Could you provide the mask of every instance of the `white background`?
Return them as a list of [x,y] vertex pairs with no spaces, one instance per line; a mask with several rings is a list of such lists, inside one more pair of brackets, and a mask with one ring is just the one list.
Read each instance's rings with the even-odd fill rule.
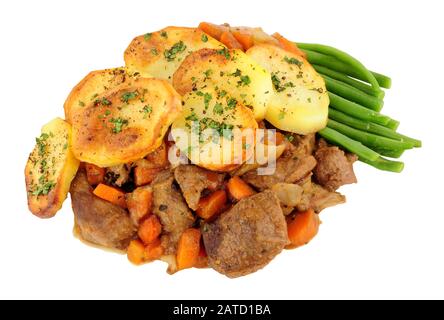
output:
[[[444,298],[444,218],[442,181],[443,141],[443,13],[442,1],[238,1],[126,1],[0,1],[0,8],[0,99],[1,107],[0,134],[2,145],[1,159],[0,268],[0,298],[118,298],[163,299],[167,298],[210,299],[405,298]],[[423,140],[424,147],[405,154],[406,167],[402,174],[385,173],[361,164],[355,165],[359,183],[342,189],[348,198],[347,204],[326,210],[321,214],[322,224],[319,235],[309,245],[295,251],[285,251],[264,269],[247,277],[231,280],[211,270],[187,270],[170,277],[165,272],[166,266],[159,262],[135,268],[122,256],[85,246],[72,236],[73,217],[68,199],[56,218],[41,221],[27,211],[23,171],[26,160],[42,125],[56,116],[63,116],[63,102],[72,87],[89,71],[123,65],[123,50],[135,36],[170,25],[196,26],[202,20],[235,25],[261,26],[268,32],[278,31],[293,40],[330,44],[353,54],[373,69],[393,76],[393,87],[386,96],[384,112],[401,121],[400,131]]]

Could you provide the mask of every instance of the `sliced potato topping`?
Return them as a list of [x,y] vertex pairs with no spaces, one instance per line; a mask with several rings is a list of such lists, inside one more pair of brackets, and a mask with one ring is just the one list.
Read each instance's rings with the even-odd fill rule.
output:
[[124,56],[125,62],[128,69],[131,73],[138,72],[143,76],[147,73],[157,78],[163,79],[171,81],[174,73],[188,54],[197,50],[204,48],[224,48],[223,44],[209,36],[199,29],[182,27],[168,27],[161,30],[136,37],[130,44],[126,50]]
[[138,77],[137,75],[133,75],[126,72],[124,67],[93,71],[91,72],[74,87],[65,102],[64,107],[66,121],[72,124],[72,118],[77,110],[81,110],[88,104],[93,101],[95,101],[98,96],[109,89]]
[[37,216],[43,218],[48,218],[54,216],[61,207],[66,198],[72,181],[79,167],[79,162],[74,156],[71,151],[71,126],[66,122],[58,117],[42,127],[41,134],[36,140],[36,145],[29,157],[25,169],[25,176],[28,199],[28,205],[31,212]]
[[264,119],[269,100],[273,93],[271,78],[270,74],[262,67],[252,59],[240,50],[216,49],[202,49],[189,55],[184,61],[174,75],[173,80],[173,85],[178,92],[182,95],[193,90],[199,89],[211,86],[228,93],[243,105],[252,109],[256,120],[260,120]]
[[82,161],[94,164],[101,167],[108,167],[133,161],[140,159],[160,146],[164,135],[171,124],[181,112],[181,98],[174,89],[167,81],[155,79],[139,78],[128,83],[124,83],[98,96],[87,104],[73,116],[73,151],[76,157]]
[[247,55],[262,65],[271,75],[271,79],[273,84],[274,94],[269,102],[268,108],[265,119],[270,122],[279,129],[300,134],[306,134],[316,132],[325,127],[327,122],[329,100],[324,81],[322,78],[304,58],[273,45],[265,44],[252,46],[247,52]]
[[218,171],[230,171],[239,166],[251,156],[254,149],[254,131],[258,126],[250,109],[239,103],[223,90],[208,88],[190,92],[183,97],[184,105],[184,110],[182,114],[172,125],[172,135],[178,148],[187,155],[192,162],[207,169]]

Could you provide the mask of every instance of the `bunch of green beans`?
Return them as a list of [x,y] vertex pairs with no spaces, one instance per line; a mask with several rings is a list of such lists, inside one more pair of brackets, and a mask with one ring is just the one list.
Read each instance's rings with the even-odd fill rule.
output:
[[319,74],[324,78],[330,99],[329,116],[327,127],[318,132],[325,139],[357,155],[361,161],[381,170],[396,172],[401,172],[404,167],[403,162],[387,159],[383,157],[399,158],[406,150],[421,147],[421,141],[401,134],[396,131],[399,125],[398,121],[380,113],[384,103],[385,92],[382,88],[389,89],[391,85],[391,80],[388,76],[368,70],[361,62],[348,54],[333,47],[317,44],[297,43],[298,47],[307,55],[307,59]]

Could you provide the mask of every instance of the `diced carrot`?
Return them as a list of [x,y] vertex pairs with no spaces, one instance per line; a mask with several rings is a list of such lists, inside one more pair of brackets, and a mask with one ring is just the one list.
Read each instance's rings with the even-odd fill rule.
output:
[[152,201],[152,189],[145,187],[136,188],[132,193],[126,194],[126,199],[127,207],[129,211],[131,217],[135,225],[138,225],[141,219],[151,213]]
[[243,50],[243,46],[237,40],[230,31],[227,31],[223,32],[220,38],[220,41],[228,47],[226,48],[233,49],[239,49]]
[[164,167],[168,165],[167,150],[166,144],[162,142],[162,145],[157,149],[153,152],[147,155],[145,158],[147,160],[155,167],[159,168]]
[[160,238],[157,238],[155,241],[149,244],[145,247],[145,253],[144,258],[147,262],[159,259],[162,255],[163,255],[164,251],[163,247],[162,247]]
[[105,200],[110,202],[123,208],[127,208],[126,207],[125,193],[117,188],[106,185],[106,184],[101,183],[94,189],[93,193],[98,197]]
[[218,40],[220,40],[222,33],[229,30],[229,28],[225,26],[218,25],[211,23],[205,22],[201,22],[198,27],[200,29],[212,37]]
[[154,179],[158,172],[159,172],[163,169],[159,168],[152,168],[140,166],[136,166],[134,170],[134,181],[137,187],[138,186],[142,186],[151,183]]
[[278,33],[274,33],[272,36],[278,40],[282,48],[288,51],[300,56],[304,58],[306,58],[306,54],[301,50],[299,49],[295,43],[290,41]]
[[209,171],[206,173],[207,179],[208,181],[212,183],[207,187],[210,191],[214,191],[218,188],[220,183],[219,174],[215,172]]
[[177,266],[179,270],[190,268],[196,265],[200,249],[200,242],[201,234],[200,230],[193,228],[189,228],[183,232],[180,238],[178,245],[176,260],[177,260]]
[[90,163],[85,163],[85,166],[87,178],[88,183],[93,186],[103,182],[105,175],[105,168],[102,168]]
[[245,51],[254,46],[254,39],[252,34],[251,31],[243,30],[232,30],[232,33],[233,35],[236,39],[242,46],[244,50]]
[[255,192],[246,182],[245,182],[238,176],[234,176],[229,180],[227,184],[227,188],[230,194],[234,199],[239,200],[250,196],[256,193]]
[[206,197],[200,199],[196,213],[198,216],[204,219],[209,219],[220,212],[224,208],[227,201],[227,196],[225,190],[218,190]]
[[140,240],[132,240],[129,245],[127,249],[127,256],[128,260],[134,264],[139,265],[143,263],[145,258],[145,248],[143,244]]
[[147,219],[142,222],[139,228],[138,233],[139,238],[142,240],[145,245],[147,245],[153,242],[158,238],[161,233],[162,227],[160,222],[156,215],[150,215]]
[[315,213],[313,209],[309,209],[309,210],[302,212],[297,213],[295,216],[287,219],[288,236],[291,244],[286,247],[290,249],[298,247],[306,244],[315,237],[318,232],[320,221],[318,214]]

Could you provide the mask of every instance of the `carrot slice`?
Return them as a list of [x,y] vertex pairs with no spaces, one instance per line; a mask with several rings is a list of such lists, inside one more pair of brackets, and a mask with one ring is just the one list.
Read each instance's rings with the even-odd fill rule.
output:
[[98,197],[105,200],[110,202],[123,208],[127,208],[125,197],[125,193],[122,191],[116,188],[107,185],[102,183],[101,183],[94,189],[93,193]]
[[227,188],[230,194],[234,199],[239,200],[250,196],[256,193],[255,192],[246,182],[245,182],[238,176],[234,176],[229,180],[227,184]]
[[306,58],[306,54],[301,50],[299,49],[295,43],[290,41],[278,33],[274,33],[272,36],[278,40],[282,48],[288,51],[300,56],[304,58]]
[[199,201],[198,208],[196,214],[200,217],[204,219],[210,219],[215,215],[221,212],[225,205],[227,201],[227,196],[225,190],[218,190],[208,196],[203,198]]
[[127,249],[127,257],[129,261],[136,265],[139,265],[143,263],[145,258],[145,248],[143,244],[140,240],[132,240],[129,245]]
[[137,187],[138,186],[142,186],[151,183],[154,179],[158,172],[159,172],[163,169],[159,168],[148,168],[150,167],[137,166],[134,170],[134,181]]
[[139,238],[142,240],[145,245],[147,245],[153,242],[158,238],[161,233],[162,227],[160,222],[156,215],[150,215],[147,219],[143,221],[139,228],[138,233]]
[[144,260],[148,262],[151,261],[159,259],[162,255],[163,255],[164,251],[163,247],[162,247],[160,238],[157,238],[155,241],[149,244],[145,247],[144,258]]
[[222,33],[229,30],[229,28],[225,26],[218,25],[211,23],[205,22],[201,22],[198,27],[200,29],[212,37],[218,40],[220,40]]
[[315,213],[313,209],[309,209],[309,210],[302,212],[297,213],[294,217],[287,219],[288,236],[291,244],[287,246],[287,249],[295,248],[306,244],[315,237],[319,230],[320,220],[318,214]]
[[233,35],[236,39],[242,46],[244,50],[245,51],[254,46],[254,39],[252,34],[253,33],[242,30],[232,30],[232,33]]
[[86,174],[87,176],[87,180],[89,184],[94,186],[98,184],[103,182],[105,175],[105,168],[102,168],[90,163],[85,163]]
[[136,188],[132,193],[126,194],[126,201],[128,210],[133,221],[138,226],[139,221],[146,216],[151,213],[152,201],[152,190],[145,187]]
[[207,173],[206,171],[207,180],[212,183],[206,187],[211,191],[216,191],[220,184],[219,174],[215,172],[209,171]]
[[220,41],[228,47],[226,48],[233,49],[239,49],[243,50],[243,46],[237,40],[230,31],[227,31],[223,32],[220,38]]
[[200,249],[200,242],[201,234],[200,230],[193,228],[189,228],[183,232],[180,238],[178,245],[176,260],[177,260],[177,266],[179,270],[193,267],[196,263],[199,255]]

